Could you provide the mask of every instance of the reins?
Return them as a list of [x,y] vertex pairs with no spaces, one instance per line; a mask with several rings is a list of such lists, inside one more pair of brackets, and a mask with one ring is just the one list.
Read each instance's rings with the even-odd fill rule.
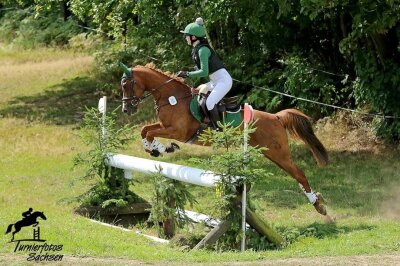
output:
[[[170,79],[164,82],[157,87],[151,90],[145,95],[141,97],[131,96],[133,97],[124,97],[123,96],[122,101],[131,101],[131,104],[135,106],[136,106],[145,99],[152,95],[152,92],[154,92],[158,90],[169,83],[175,79]],[[135,78],[125,78],[125,79],[134,81],[133,82],[132,85],[132,88],[136,82],[134,79]]]

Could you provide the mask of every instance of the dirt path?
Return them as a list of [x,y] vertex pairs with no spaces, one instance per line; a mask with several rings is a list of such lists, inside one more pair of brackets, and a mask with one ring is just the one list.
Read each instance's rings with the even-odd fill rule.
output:
[[[176,262],[145,262],[123,258],[108,258],[86,257],[81,257],[65,256],[62,262],[52,263],[39,263],[46,265],[95,265],[97,266],[104,265],[172,265],[224,265],[228,266],[235,265],[264,265],[268,266],[272,265],[287,266],[291,265],[302,266],[317,266],[324,265],[322,266],[358,265],[389,266],[400,265],[400,254],[393,254],[391,255],[370,255],[348,256],[326,257],[304,258],[274,259],[268,259],[248,262],[240,261],[242,262],[210,263],[198,263]],[[31,265],[36,263],[26,261],[26,256],[19,256],[12,254],[0,254],[0,265]]]

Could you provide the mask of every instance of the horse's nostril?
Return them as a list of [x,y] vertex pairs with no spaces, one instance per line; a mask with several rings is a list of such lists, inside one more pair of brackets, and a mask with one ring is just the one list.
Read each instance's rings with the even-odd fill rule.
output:
[[123,112],[126,113],[129,111],[127,109],[123,109]]

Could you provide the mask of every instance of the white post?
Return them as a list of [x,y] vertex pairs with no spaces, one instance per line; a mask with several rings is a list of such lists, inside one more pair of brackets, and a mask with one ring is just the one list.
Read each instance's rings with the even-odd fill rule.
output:
[[[243,120],[244,122],[244,162],[247,163],[248,157],[248,124],[252,122],[253,118],[253,108],[247,103],[245,103],[244,108]],[[246,231],[246,214],[247,198],[247,194],[246,183],[243,183],[242,202],[242,231],[241,252],[245,251]]]
[[98,107],[98,109],[101,114],[102,112],[102,145],[104,148],[106,141],[106,129],[105,125],[106,121],[106,114],[107,98],[108,97],[104,96],[99,100]]

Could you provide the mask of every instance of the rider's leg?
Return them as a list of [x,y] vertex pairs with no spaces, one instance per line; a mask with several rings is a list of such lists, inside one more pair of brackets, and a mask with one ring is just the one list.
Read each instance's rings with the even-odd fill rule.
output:
[[224,69],[221,69],[210,75],[211,82],[213,83],[212,90],[210,94],[207,99],[206,104],[208,110],[210,114],[211,119],[215,128],[216,128],[217,122],[220,121],[220,117],[218,111],[217,105],[220,100],[228,93],[232,86],[232,79],[228,72]]
[[221,69],[217,71],[210,75],[211,83],[212,81],[213,86],[211,86],[211,92],[208,98],[207,99],[207,108],[208,110],[212,110],[217,103],[228,93],[232,86],[232,79],[228,72],[224,69]]

